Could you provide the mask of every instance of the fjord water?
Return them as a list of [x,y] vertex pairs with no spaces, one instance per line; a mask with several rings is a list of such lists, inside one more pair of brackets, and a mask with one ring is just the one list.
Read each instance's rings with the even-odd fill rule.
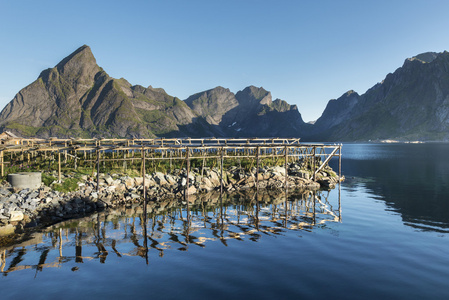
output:
[[[0,287],[2,299],[32,298],[37,299],[127,299],[132,297],[158,299],[200,298],[211,299],[368,299],[449,299],[447,280],[449,276],[449,144],[344,144],[343,148],[342,173],[347,177],[341,188],[314,194],[297,195],[289,194],[287,203],[282,194],[273,199],[265,197],[246,199],[234,196],[212,201],[206,205],[191,205],[191,217],[188,222],[185,206],[166,209],[164,213],[149,213],[147,218],[143,218],[140,210],[130,209],[91,216],[80,220],[56,225],[34,236],[33,240],[5,249],[2,253]],[[332,161],[333,168],[337,168],[339,161]]]

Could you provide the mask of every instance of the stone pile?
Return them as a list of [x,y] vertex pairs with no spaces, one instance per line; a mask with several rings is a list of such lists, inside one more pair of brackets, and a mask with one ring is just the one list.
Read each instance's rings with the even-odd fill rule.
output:
[[[85,175],[78,184],[79,190],[68,193],[62,193],[42,185],[39,189],[33,190],[29,189],[15,190],[6,182],[0,187],[0,227],[9,224],[25,226],[52,223],[79,216],[108,207],[116,207],[120,205],[130,205],[141,202],[145,184],[147,195],[147,200],[160,203],[162,199],[183,199],[184,193],[189,194],[189,201],[195,201],[197,196],[220,189],[220,170],[207,168],[201,171],[194,167],[189,174],[189,184],[187,188],[187,170],[176,170],[167,174],[158,172],[141,177],[131,177],[118,174],[99,174],[98,192],[97,190],[96,173],[92,177]],[[306,170],[299,164],[291,163],[288,168],[289,172],[286,184],[285,168],[277,166],[259,168],[258,173],[255,167],[250,172],[234,167],[223,171],[223,191],[229,192],[253,189],[258,185],[259,189],[274,190],[284,189],[287,183],[288,189],[310,189],[315,190],[321,187],[331,188],[341,179],[328,167],[317,176],[317,181],[311,181],[311,172]]]

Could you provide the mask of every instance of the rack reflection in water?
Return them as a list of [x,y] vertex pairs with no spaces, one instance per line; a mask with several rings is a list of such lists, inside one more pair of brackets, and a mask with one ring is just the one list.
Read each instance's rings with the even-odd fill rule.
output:
[[341,222],[340,198],[332,204],[329,198],[329,191],[308,191],[303,193],[279,194],[250,192],[245,194],[231,194],[227,195],[209,194],[201,199],[190,201],[190,205],[179,205],[179,201],[175,200],[159,203],[111,210],[81,219],[60,223],[33,234],[28,240],[16,245],[0,249],[0,270],[5,277],[11,272],[21,270],[35,270],[35,276],[46,268],[69,268],[73,271],[81,270],[83,264],[95,262],[105,263],[111,260],[123,260],[127,257],[142,257],[148,265],[150,256],[164,256],[165,252],[175,250],[186,251],[192,246],[206,247],[208,243],[219,242],[228,247],[228,241],[233,239],[256,242],[265,236],[281,235],[288,230],[312,230],[316,226],[329,222]]

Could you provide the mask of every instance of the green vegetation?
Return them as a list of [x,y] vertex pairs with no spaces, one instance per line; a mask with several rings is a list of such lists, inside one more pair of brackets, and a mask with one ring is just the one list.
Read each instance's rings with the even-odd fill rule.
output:
[[52,188],[57,191],[62,192],[70,192],[74,191],[78,189],[78,182],[80,181],[79,178],[66,178],[60,183],[55,183],[51,185]]
[[42,182],[43,182],[45,186],[51,186],[57,179],[57,178],[47,173],[42,173]]
[[34,127],[21,124],[14,122],[12,122],[6,125],[7,130],[8,129],[14,129],[18,131],[24,136],[35,136],[38,131],[41,128],[37,127]]

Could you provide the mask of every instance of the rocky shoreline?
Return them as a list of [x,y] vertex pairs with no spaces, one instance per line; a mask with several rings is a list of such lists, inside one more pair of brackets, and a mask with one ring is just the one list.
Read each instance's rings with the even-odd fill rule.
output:
[[[28,227],[43,226],[69,219],[78,217],[108,208],[112,208],[122,205],[134,205],[143,203],[143,183],[145,186],[149,203],[158,203],[165,199],[174,199],[178,201],[185,201],[184,193],[188,194],[189,203],[193,203],[202,195],[220,189],[220,169],[205,168],[202,173],[198,168],[193,168],[189,174],[189,187],[186,187],[187,181],[187,170],[175,170],[167,174],[158,172],[141,177],[131,177],[120,174],[99,174],[99,182],[97,191],[96,173],[91,176],[84,175],[78,183],[79,189],[72,192],[64,193],[53,190],[49,187],[43,185],[38,189],[33,190],[29,189],[18,190],[11,187],[10,183],[4,182],[0,185],[0,236],[15,233]],[[223,191],[227,193],[255,189],[257,183],[259,189],[274,190],[285,189],[285,168],[277,166],[260,168],[256,179],[257,169],[253,168],[249,171],[233,167],[223,171]],[[310,180],[311,172],[303,169],[299,162],[289,164],[287,185],[290,190],[298,189],[317,190],[321,188],[333,188],[341,179],[329,166],[317,175],[317,181]],[[70,174],[63,177],[69,178]]]

